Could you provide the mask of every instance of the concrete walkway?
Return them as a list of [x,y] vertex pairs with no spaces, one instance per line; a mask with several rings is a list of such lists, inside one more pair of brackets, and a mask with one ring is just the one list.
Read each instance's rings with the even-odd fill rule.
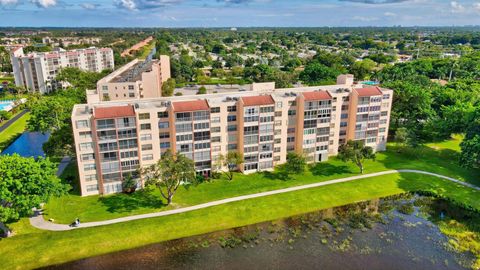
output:
[[10,126],[26,113],[27,113],[27,110],[23,110],[23,111],[19,113],[12,118],[6,123],[2,126],[0,128],[0,133],[7,129]]
[[[392,170],[374,173],[343,178],[304,185],[291,187],[282,189],[235,197],[214,201],[197,205],[171,210],[157,212],[145,214],[129,216],[103,221],[82,223],[76,228],[83,228],[100,226],[142,219],[165,216],[197,210],[219,205],[245,200],[279,194],[295,191],[313,188],[335,184],[373,177],[397,173],[415,173],[433,176],[441,178],[470,188],[480,191],[480,187],[446,176],[424,171],[416,170],[403,169],[401,170]],[[54,231],[63,231],[75,229],[67,225],[54,223],[44,220],[41,211],[38,211],[30,220],[31,225],[40,229]]]

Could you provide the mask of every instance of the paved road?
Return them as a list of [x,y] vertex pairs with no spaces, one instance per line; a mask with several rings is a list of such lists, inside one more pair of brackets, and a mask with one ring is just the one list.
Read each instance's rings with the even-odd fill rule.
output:
[[24,110],[9,120],[8,121],[7,123],[0,127],[0,133],[2,132],[15,122],[26,113],[27,113],[27,110]]
[[[449,177],[442,175],[424,171],[416,170],[403,169],[401,170],[392,170],[368,174],[349,177],[303,185],[253,194],[229,198],[210,202],[188,207],[165,211],[156,212],[147,214],[136,215],[118,218],[104,221],[81,223],[78,228],[83,228],[100,226],[148,218],[165,216],[192,211],[229,203],[234,202],[278,194],[324,186],[367,178],[372,177],[404,172],[411,173],[416,173],[438,177],[465,186],[480,191],[480,187]],[[30,218],[31,225],[40,229],[54,231],[63,231],[75,229],[67,225],[54,223],[44,220],[41,211],[40,211]]]

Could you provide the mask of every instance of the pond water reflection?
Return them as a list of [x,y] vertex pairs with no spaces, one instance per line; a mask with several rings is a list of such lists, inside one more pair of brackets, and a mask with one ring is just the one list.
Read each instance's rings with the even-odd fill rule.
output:
[[475,257],[468,253],[458,253],[451,250],[448,245],[448,240],[431,220],[440,216],[441,208],[435,206],[447,203],[439,199],[409,195],[402,195],[344,206],[279,220],[193,237],[176,240],[77,261],[61,265],[48,267],[48,269],[297,269],[436,269],[469,269]]
[[47,141],[49,137],[49,133],[33,132],[25,132],[19,137],[2,152],[0,153],[3,155],[10,155],[16,153],[23,157],[32,157],[45,156],[42,148],[43,144]]

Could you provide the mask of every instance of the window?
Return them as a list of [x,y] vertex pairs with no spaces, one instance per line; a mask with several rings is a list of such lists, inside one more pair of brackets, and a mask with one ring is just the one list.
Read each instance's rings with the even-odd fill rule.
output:
[[210,148],[210,143],[198,143],[194,145],[195,149],[195,150],[208,149]]
[[96,169],[96,165],[94,164],[85,164],[84,167],[84,171],[91,171]]
[[150,113],[140,113],[139,115],[139,119],[142,120],[150,119]]
[[281,117],[282,116],[282,112],[281,111],[277,111],[276,113],[275,111],[275,117]]
[[229,115],[228,114],[227,119],[228,122],[232,122],[236,121],[236,115]]
[[138,156],[138,152],[136,151],[127,151],[125,152],[121,152],[120,155],[122,159],[131,158],[137,157]]
[[160,118],[168,118],[168,111],[163,111],[165,112],[157,112],[157,117]]
[[340,122],[340,127],[347,127],[348,123],[346,122]]
[[207,111],[195,111],[197,112],[193,112],[193,119],[196,121],[205,120],[209,120],[210,116],[209,112]]
[[145,124],[141,124],[140,127],[141,130],[151,130],[151,124],[149,123],[143,123]]
[[227,109],[228,112],[236,112],[237,111],[237,107],[235,106],[228,106]]
[[216,152],[220,152],[221,150],[221,146],[214,146],[212,150],[212,151]]
[[129,93],[129,97],[131,98],[135,97],[135,93]]
[[85,181],[87,182],[96,181],[97,179],[97,175],[95,174],[91,174],[93,175],[86,175],[85,177]]
[[227,148],[229,151],[232,150],[236,150],[237,148],[237,144],[228,144]]
[[79,120],[75,122],[77,123],[76,124],[77,128],[87,128],[88,126],[88,120]]
[[153,140],[152,139],[152,135],[150,134],[144,134],[140,136],[140,140],[143,141]]
[[219,136],[215,136],[217,137],[212,137],[211,140],[211,142],[221,142],[221,137]]
[[[269,113],[274,112],[275,108],[273,107],[261,107],[260,109],[260,113]],[[281,108],[281,107],[282,106],[278,107]]]
[[192,130],[192,124],[190,123],[179,123],[181,124],[176,124],[176,131],[177,133],[184,132],[191,132]]
[[80,150],[83,151],[89,150],[93,150],[93,143],[89,142],[87,143],[80,143],[79,146]]
[[280,100],[279,102],[276,103],[276,107],[278,108],[282,108],[283,104]]
[[388,112],[386,111],[382,111],[381,114],[381,116],[387,116],[388,114]]
[[221,127],[212,127],[211,130],[212,133],[217,133],[221,132]]
[[169,122],[159,122],[158,125],[160,129],[170,128],[169,127]]
[[160,144],[160,148],[162,149],[166,149],[170,148],[170,142],[161,142]]
[[92,137],[91,134],[91,132],[89,131],[85,131],[87,132],[81,132],[79,133],[79,137],[83,139],[87,139]]
[[212,117],[211,119],[211,123],[220,123],[220,117]]
[[198,123],[194,124],[194,127],[196,130],[201,129],[208,129],[210,128],[210,124],[208,122],[206,123]]
[[145,144],[141,146],[142,151],[146,151],[154,149],[153,148],[152,144]]
[[86,188],[87,192],[91,192],[98,191],[98,185],[87,185]]
[[383,97],[383,99],[390,99],[390,94],[384,94]]
[[178,142],[187,141],[191,141],[193,137],[192,138],[192,134],[188,134],[184,135],[177,135],[176,137],[176,141]]
[[121,149],[137,148],[138,147],[136,139],[128,139],[130,140],[125,140],[119,141],[119,145],[120,149]]
[[296,102],[294,99],[293,101],[289,101],[288,104],[290,106],[296,106]]
[[145,155],[142,155],[142,160],[144,161],[153,160],[153,154],[149,154]]
[[170,133],[168,132],[163,132],[159,133],[159,138],[162,139],[166,139],[170,138]]
[[227,127],[227,131],[230,132],[238,131],[237,130],[237,125],[228,125]]
[[83,154],[81,155],[82,161],[85,161],[94,160],[95,158],[93,153],[88,153],[90,154]]
[[347,119],[348,118],[348,114],[341,114],[341,119]]
[[291,116],[295,116],[296,114],[296,110],[288,110],[288,115]]
[[185,112],[181,113],[176,113],[176,121],[192,121],[192,116],[190,112]]
[[220,107],[212,107],[211,109],[211,113],[219,113],[220,111]]
[[208,140],[210,139],[210,131],[204,131],[200,132],[195,132],[194,135],[194,139],[195,141]]

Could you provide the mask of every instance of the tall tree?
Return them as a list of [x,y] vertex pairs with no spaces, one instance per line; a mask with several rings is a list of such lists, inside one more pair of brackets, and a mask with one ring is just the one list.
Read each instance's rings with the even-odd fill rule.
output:
[[469,119],[469,124],[466,130],[465,138],[461,144],[461,152],[460,161],[462,166],[476,168],[480,168],[480,106],[475,111],[470,114]]
[[364,165],[363,167],[364,160],[368,159],[375,160],[376,156],[372,148],[364,145],[363,141],[353,141],[351,140],[344,144],[339,147],[339,158],[346,162],[350,161],[359,167],[361,175],[364,171]]
[[238,170],[240,165],[244,162],[244,158],[242,154],[240,152],[236,151],[229,151],[226,156],[222,155],[220,155],[219,160],[220,163],[227,168],[227,170],[226,174],[229,180],[233,180],[233,176],[234,176],[233,172]]
[[169,149],[161,158],[157,163],[146,168],[142,169],[142,173],[146,180],[146,185],[151,185],[155,186],[159,189],[161,196],[167,200],[167,205],[171,204],[174,195],[179,187],[183,183],[194,183],[196,180],[196,175],[193,161],[180,153],[174,154],[173,155]]
[[162,96],[171,96],[173,95],[176,83],[175,79],[173,78],[169,78],[167,81],[162,84]]
[[285,165],[285,168],[287,173],[296,174],[303,174],[305,170],[306,161],[305,157],[294,152],[288,152],[287,155],[287,161]]
[[36,160],[33,158],[25,158],[15,154],[10,156],[6,155],[0,156],[0,222],[4,223],[8,223],[32,214],[32,208],[39,207],[41,203],[47,202],[53,196],[58,196],[65,193],[68,189],[67,185],[62,184],[56,174],[57,169],[55,164],[46,159],[40,158]]

